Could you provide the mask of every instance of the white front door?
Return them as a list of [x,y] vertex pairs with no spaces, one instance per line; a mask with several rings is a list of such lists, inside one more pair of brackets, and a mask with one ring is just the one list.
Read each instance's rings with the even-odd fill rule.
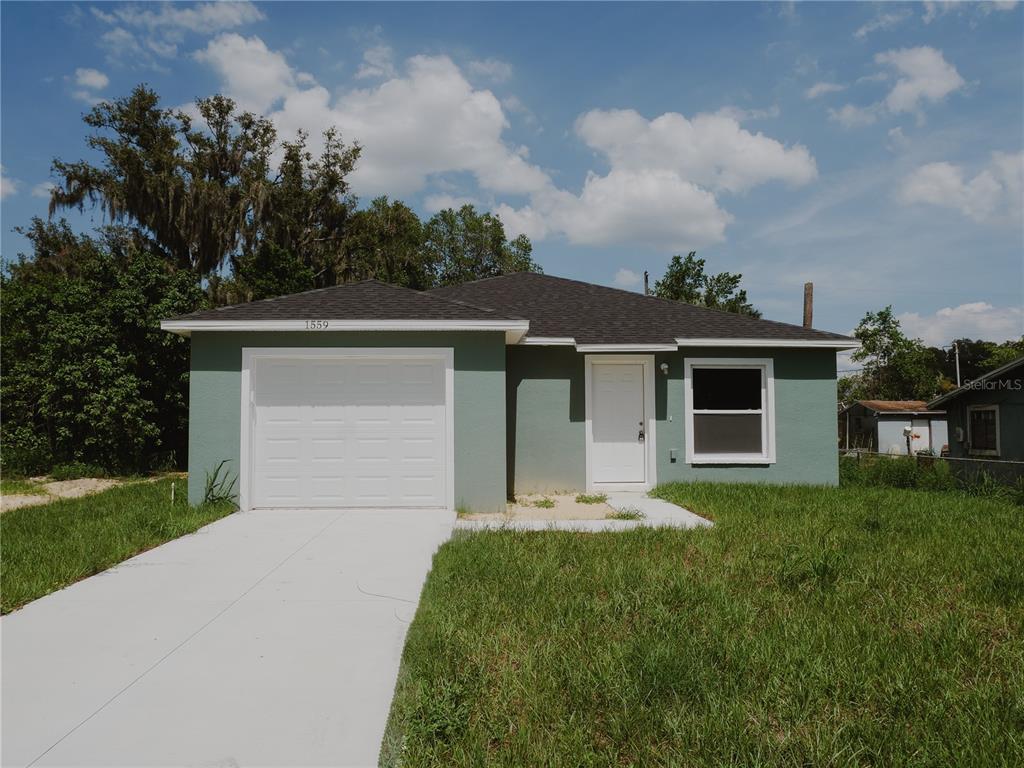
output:
[[255,358],[251,379],[252,420],[251,433],[252,508],[375,507],[445,507],[446,501],[445,365],[441,359],[263,356]]
[[647,451],[646,442],[647,416],[644,405],[645,397],[644,365],[640,362],[632,363],[606,363],[594,361],[592,365],[590,402],[592,423],[591,480],[593,484],[614,483],[645,483],[647,479]]

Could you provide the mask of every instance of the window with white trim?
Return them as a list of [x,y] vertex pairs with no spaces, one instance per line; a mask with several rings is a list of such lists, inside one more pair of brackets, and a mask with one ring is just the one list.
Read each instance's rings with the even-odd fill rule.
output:
[[711,359],[689,359],[686,364],[685,403],[687,457],[688,463],[772,463],[775,459],[774,421],[774,382],[772,361],[768,359]]
[[994,405],[968,406],[968,434],[969,450],[970,454],[999,456],[999,443],[998,406]]

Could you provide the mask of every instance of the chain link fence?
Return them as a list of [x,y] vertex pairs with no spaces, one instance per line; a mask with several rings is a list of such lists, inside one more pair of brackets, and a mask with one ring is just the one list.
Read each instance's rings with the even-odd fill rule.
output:
[[[1011,485],[1019,484],[1024,476],[1024,461],[999,460],[995,459],[942,456],[923,454],[909,456],[923,468],[939,463],[946,463],[950,471],[964,483],[973,484],[988,480]],[[856,448],[838,450],[840,457],[848,457],[856,460],[858,465],[864,462],[895,459],[908,460],[908,456],[875,452]]]

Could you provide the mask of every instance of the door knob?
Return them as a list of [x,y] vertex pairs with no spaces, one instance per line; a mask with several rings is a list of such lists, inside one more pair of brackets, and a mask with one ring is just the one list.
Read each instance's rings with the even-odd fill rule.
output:
[[640,428],[638,436],[638,442],[645,442],[645,433],[643,427],[643,421],[639,422]]

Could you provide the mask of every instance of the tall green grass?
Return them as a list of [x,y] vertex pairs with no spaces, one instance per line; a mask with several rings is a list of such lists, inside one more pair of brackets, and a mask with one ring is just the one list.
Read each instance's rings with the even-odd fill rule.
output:
[[863,766],[1007,766],[1024,764],[1024,523],[1019,508],[998,500],[919,490],[698,485],[662,485],[655,494],[715,519],[713,530],[642,530],[611,534],[491,532],[459,536],[439,549],[409,634],[382,754],[384,765],[433,766]]
[[153,482],[135,482],[76,499],[64,499],[45,504],[7,511],[0,515],[0,610],[6,614],[30,601],[108,568],[140,552],[193,531],[233,511],[235,507],[229,503],[189,507],[185,501],[182,480],[178,478],[177,504],[172,505],[170,499],[171,478]]

